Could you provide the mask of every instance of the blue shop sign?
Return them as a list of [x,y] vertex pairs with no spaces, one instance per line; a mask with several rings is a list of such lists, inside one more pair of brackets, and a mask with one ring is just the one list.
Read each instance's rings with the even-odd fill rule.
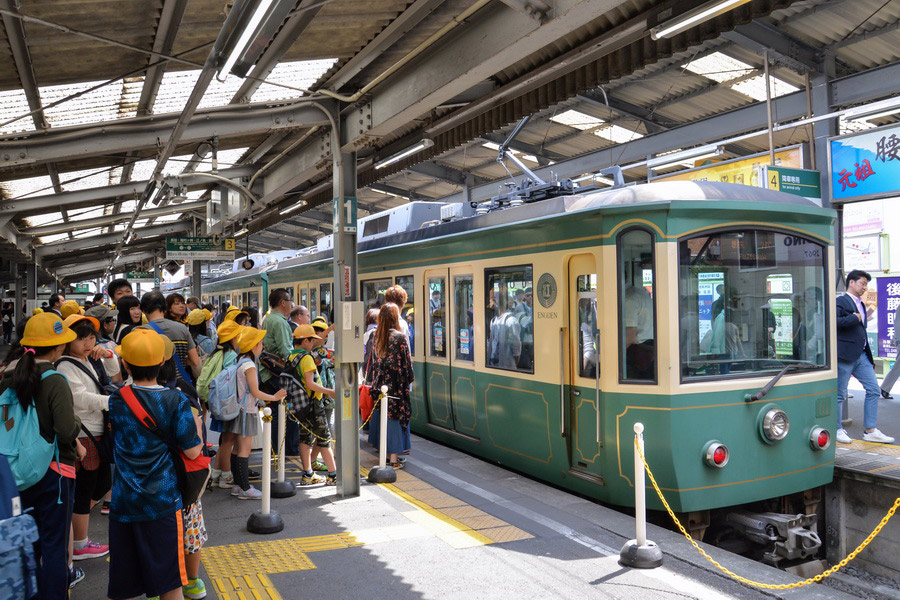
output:
[[900,126],[892,125],[840,138],[830,140],[829,153],[832,198],[837,201],[872,199],[898,194],[900,187]]

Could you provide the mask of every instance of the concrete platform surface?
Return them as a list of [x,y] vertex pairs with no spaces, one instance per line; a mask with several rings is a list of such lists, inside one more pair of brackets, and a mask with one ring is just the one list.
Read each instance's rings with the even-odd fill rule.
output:
[[[299,488],[295,497],[272,501],[286,523],[280,534],[261,536],[246,532],[247,518],[260,502],[238,500],[221,488],[207,492],[202,501],[210,539],[203,551],[203,572],[210,598],[226,600],[318,598],[353,599],[493,598],[506,600],[524,598],[726,599],[799,598],[850,598],[819,584],[792,591],[755,590],[721,575],[691,547],[682,535],[650,525],[647,534],[664,550],[664,566],[653,570],[632,570],[618,565],[619,548],[635,533],[631,517],[416,436],[407,468],[399,471],[396,485],[363,484],[359,498],[337,499],[334,489],[322,485]],[[705,549],[727,567],[753,580],[776,584],[799,581],[791,575],[704,545]],[[78,562],[88,577],[74,589],[73,599],[104,599],[109,565],[104,558]],[[91,523],[92,539],[107,541],[107,519],[96,510]],[[299,478],[299,465],[292,461],[287,464],[288,477]],[[363,468],[374,463],[374,456],[363,453]]]

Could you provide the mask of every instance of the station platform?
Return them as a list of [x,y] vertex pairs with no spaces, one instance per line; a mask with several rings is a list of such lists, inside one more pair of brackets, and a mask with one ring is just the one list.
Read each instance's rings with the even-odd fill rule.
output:
[[[202,573],[210,598],[225,600],[320,598],[358,599],[491,598],[744,598],[851,598],[821,584],[790,591],[755,590],[721,575],[678,534],[648,524],[648,536],[664,550],[664,566],[651,570],[633,570],[618,565],[619,549],[634,533],[634,520],[629,516],[414,435],[412,455],[394,485],[374,485],[363,481],[360,497],[339,500],[333,488],[321,485],[298,488],[295,497],[271,501],[286,523],[282,533],[262,537],[246,532],[247,517],[260,506],[258,501],[242,501],[217,488],[203,495],[204,513],[210,539],[203,551]],[[776,584],[796,582],[797,577],[703,544],[712,557],[749,579]],[[109,565],[103,558],[79,562],[88,577],[73,590],[72,599],[104,599]],[[91,538],[101,542],[107,541],[107,520],[96,511],[91,521]],[[285,468],[290,479],[299,480],[300,465],[292,459]],[[361,473],[376,462],[374,456],[363,451]],[[261,465],[258,452],[250,462]]]

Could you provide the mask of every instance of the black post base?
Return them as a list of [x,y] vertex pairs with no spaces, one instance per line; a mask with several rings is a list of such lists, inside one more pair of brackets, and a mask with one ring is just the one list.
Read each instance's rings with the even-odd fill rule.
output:
[[653,542],[648,539],[643,547],[638,545],[636,540],[629,540],[623,547],[620,552],[620,558],[619,563],[628,567],[646,569],[655,568],[661,566],[663,562],[663,556],[660,548]]
[[296,493],[296,488],[290,481],[271,481],[271,498],[286,498],[294,496]]
[[258,510],[249,517],[247,524],[247,529],[250,533],[261,534],[270,534],[279,532],[284,529],[284,523],[278,512],[271,511],[267,514],[262,514],[261,510]]
[[369,472],[367,479],[370,483],[392,483],[396,482],[397,476],[394,468],[390,466],[385,466],[383,469],[377,466],[372,468]]

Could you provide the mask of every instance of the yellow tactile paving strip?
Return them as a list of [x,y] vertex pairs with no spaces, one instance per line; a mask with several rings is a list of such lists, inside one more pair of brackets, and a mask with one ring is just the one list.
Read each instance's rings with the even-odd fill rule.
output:
[[[397,480],[394,484],[383,484],[384,487],[419,509],[418,511],[403,512],[406,517],[430,530],[440,539],[457,549],[489,544],[515,541],[532,538],[532,535],[460,500],[434,487],[403,470],[396,470]],[[363,451],[361,455],[362,470],[364,474],[378,462],[375,456]]]
[[[220,600],[284,600],[266,575],[316,569],[308,553],[383,543],[432,535],[456,549],[529,539],[532,535],[454,497],[402,470],[397,470],[397,482],[382,486],[413,506],[414,510],[402,512],[410,524],[352,532],[302,538],[280,539],[229,545],[204,547],[202,562]],[[373,455],[363,452],[361,472],[366,473],[377,461]]]
[[839,444],[838,448],[848,448],[852,450],[856,450],[890,456],[900,456],[900,446],[894,445],[867,442],[860,440],[853,440],[851,444]]
[[[867,454],[888,457],[900,458],[900,446],[867,442],[860,440],[854,440],[849,444],[838,444],[838,449],[842,449],[844,452],[839,452],[838,457],[842,454],[848,458],[857,456],[856,452],[861,452]],[[896,476],[900,471],[900,459],[894,464],[888,464],[869,469],[863,470],[853,466],[843,467],[849,470],[869,473],[874,474],[886,474],[889,476]],[[836,467],[842,468],[841,461],[836,460]],[[867,466],[871,466],[870,462]]]

